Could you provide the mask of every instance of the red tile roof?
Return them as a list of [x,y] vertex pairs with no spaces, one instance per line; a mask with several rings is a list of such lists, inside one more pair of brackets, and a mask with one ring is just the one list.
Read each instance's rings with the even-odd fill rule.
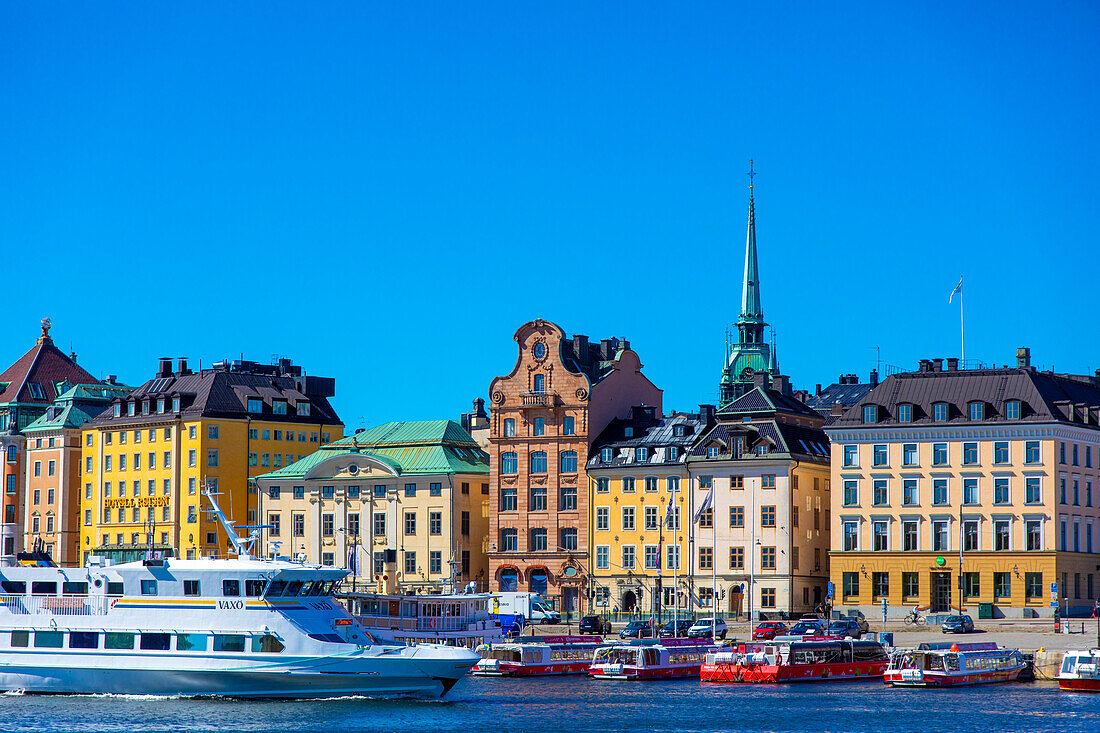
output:
[[[86,371],[53,345],[52,341],[47,337],[38,341],[34,346],[0,375],[0,383],[7,382],[8,386],[0,395],[0,404],[16,402],[27,403],[49,404],[58,396],[55,389],[55,382],[68,381],[70,385],[85,384],[99,384],[99,380]],[[30,382],[42,385],[44,397],[40,398],[32,395],[29,386]]]

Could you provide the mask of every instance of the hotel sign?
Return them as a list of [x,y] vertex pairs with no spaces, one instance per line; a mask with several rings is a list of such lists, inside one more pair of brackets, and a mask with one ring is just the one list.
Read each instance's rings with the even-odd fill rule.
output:
[[104,504],[105,508],[117,508],[170,506],[170,496],[147,496],[145,497],[122,497],[105,499]]

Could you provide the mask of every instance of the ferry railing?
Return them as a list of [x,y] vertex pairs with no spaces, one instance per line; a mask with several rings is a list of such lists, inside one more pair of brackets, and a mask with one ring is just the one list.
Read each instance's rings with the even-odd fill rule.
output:
[[491,626],[491,621],[473,616],[445,617],[402,617],[361,615],[356,617],[360,624],[367,628],[404,630],[409,631],[460,631],[477,628],[479,621],[485,621],[486,628]]
[[82,616],[105,615],[110,607],[109,599],[104,596],[44,596],[0,595],[0,607],[15,615],[35,615],[42,614],[58,616]]

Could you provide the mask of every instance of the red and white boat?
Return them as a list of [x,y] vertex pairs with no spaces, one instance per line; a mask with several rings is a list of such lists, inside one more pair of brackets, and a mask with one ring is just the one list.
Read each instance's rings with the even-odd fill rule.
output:
[[1091,692],[1100,692],[1100,647],[1089,650],[1077,650],[1065,652],[1058,677],[1059,687],[1063,690]]
[[884,647],[876,641],[816,637],[798,641],[739,643],[727,650],[722,650],[708,656],[700,671],[700,681],[720,683],[782,683],[786,682],[873,679],[882,677],[889,663],[889,658]]
[[915,650],[898,650],[893,653],[884,677],[886,683],[893,686],[910,687],[927,687],[956,686],[1015,681],[1030,676],[1032,666],[1017,649],[999,648],[996,643],[960,643],[923,643]]
[[599,647],[588,672],[595,679],[636,680],[667,679],[698,676],[700,668],[708,653],[713,653],[718,649],[711,640],[673,638],[658,640],[640,640]]
[[597,649],[604,643],[600,636],[543,636],[539,637],[521,637],[515,640],[492,644],[470,673],[481,676],[536,676],[582,674],[587,672]]

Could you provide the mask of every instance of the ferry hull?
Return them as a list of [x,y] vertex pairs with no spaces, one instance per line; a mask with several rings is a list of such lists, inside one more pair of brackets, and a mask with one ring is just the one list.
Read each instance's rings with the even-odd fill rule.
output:
[[0,688],[34,694],[99,694],[244,697],[269,698],[321,698],[346,695],[393,697],[438,697],[447,693],[469,670],[476,658],[471,654],[469,660],[436,658],[376,660],[313,661],[313,667],[306,661],[296,667],[265,665],[237,665],[235,669],[216,668],[162,669],[102,665],[95,668],[33,666],[7,662],[0,672]]
[[1075,678],[1067,679],[1058,679],[1060,690],[1083,692],[1100,692],[1100,678],[1086,679]]
[[688,666],[686,667],[662,668],[636,668],[626,667],[621,670],[608,670],[601,668],[593,667],[588,670],[591,677],[595,679],[622,680],[658,680],[691,677],[699,677],[700,666]]
[[700,681],[718,683],[773,683],[838,681],[862,679],[881,679],[888,665],[888,661],[881,662],[820,664],[812,665],[772,665],[704,664],[700,670]]
[[584,674],[589,670],[590,662],[579,662],[568,664],[526,665],[518,664],[502,664],[496,667],[479,665],[470,672],[473,676],[513,677],[542,676],[558,676]]
[[905,677],[897,670],[888,671],[883,680],[886,684],[897,687],[939,687],[964,686],[1018,681],[1026,667],[1021,667],[1017,669],[1003,670],[990,670],[977,672],[956,674],[924,674],[920,676]]

